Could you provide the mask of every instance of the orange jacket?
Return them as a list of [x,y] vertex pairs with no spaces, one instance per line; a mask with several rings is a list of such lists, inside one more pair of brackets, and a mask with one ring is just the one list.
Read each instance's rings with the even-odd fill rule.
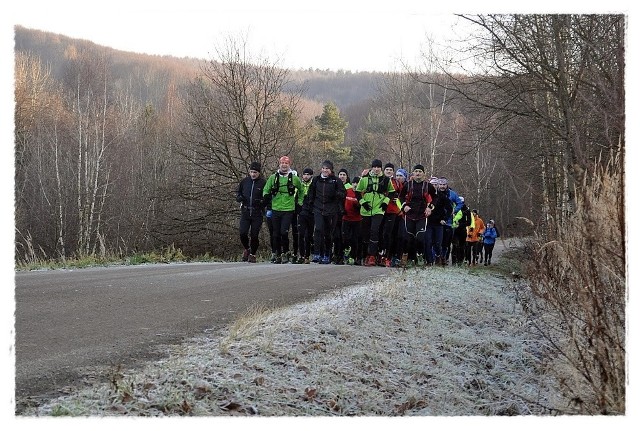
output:
[[484,233],[485,225],[483,221],[480,217],[475,215],[472,213],[473,222],[472,226],[467,227],[467,235],[466,242],[475,242],[479,241],[479,236]]

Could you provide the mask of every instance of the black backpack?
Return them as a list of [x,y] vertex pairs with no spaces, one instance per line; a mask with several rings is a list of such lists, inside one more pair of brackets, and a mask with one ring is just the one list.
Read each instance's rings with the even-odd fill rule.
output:
[[[287,190],[289,195],[292,196],[295,194],[296,189],[293,183],[293,173],[289,172],[288,176],[287,185]],[[276,171],[274,185],[271,190],[271,194],[274,196],[279,192],[280,188],[280,173]]]

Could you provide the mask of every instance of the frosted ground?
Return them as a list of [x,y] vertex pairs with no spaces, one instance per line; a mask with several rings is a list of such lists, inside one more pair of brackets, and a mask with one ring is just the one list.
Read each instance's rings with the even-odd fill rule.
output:
[[370,283],[349,287],[313,301],[281,309],[268,310],[257,304],[244,316],[224,329],[209,333],[178,346],[166,347],[170,353],[166,359],[132,370],[112,369],[110,382],[89,386],[23,412],[27,416],[239,416],[386,416],[549,415],[562,399],[552,380],[545,375],[541,360],[549,352],[521,310],[522,284],[488,267],[435,268],[395,271]]

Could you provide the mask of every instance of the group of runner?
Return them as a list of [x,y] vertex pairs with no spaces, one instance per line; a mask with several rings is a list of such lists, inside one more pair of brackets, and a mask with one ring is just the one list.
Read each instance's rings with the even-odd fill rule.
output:
[[255,263],[259,244],[259,233],[265,218],[270,233],[271,263],[324,264],[400,267],[462,265],[491,264],[492,253],[498,233],[493,219],[485,223],[476,209],[470,210],[464,198],[451,189],[446,177],[426,176],[424,165],[416,164],[410,172],[377,159],[358,176],[351,178],[346,169],[340,169],[336,175],[332,161],[324,160],[317,175],[310,166],[303,169],[301,177],[291,167],[291,158],[283,155],[279,160],[278,170],[264,179],[261,166],[257,161],[250,164],[247,177],[240,181],[237,191],[237,199],[241,207],[239,227],[240,238],[243,248],[242,260]]

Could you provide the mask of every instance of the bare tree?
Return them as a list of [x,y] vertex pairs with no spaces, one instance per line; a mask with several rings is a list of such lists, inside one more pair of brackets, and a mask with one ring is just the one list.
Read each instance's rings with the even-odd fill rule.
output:
[[235,228],[236,214],[228,212],[238,181],[244,176],[251,161],[260,161],[267,173],[270,165],[275,169],[277,156],[292,153],[302,135],[298,123],[301,92],[289,83],[287,70],[279,67],[277,63],[265,58],[253,58],[247,49],[247,41],[228,38],[224,45],[216,49],[217,56],[203,66],[201,76],[191,84],[185,103],[184,132],[181,138],[184,144],[179,150],[184,162],[182,169],[183,176],[168,198],[178,203],[182,211],[172,217],[162,229],[169,232],[190,232],[203,247],[209,247],[212,232],[226,239]]
[[619,15],[487,15],[463,17],[483,31],[475,35],[475,42],[465,54],[480,60],[472,78],[452,79],[452,88],[456,93],[485,108],[500,112],[506,117],[521,118],[545,131],[536,146],[540,166],[546,170],[545,178],[551,182],[542,186],[550,208],[558,208],[556,226],[560,226],[574,207],[573,185],[580,182],[585,169],[603,153],[610,157],[624,147],[624,113],[622,101],[624,97],[624,18]]
[[[61,112],[57,89],[50,73],[50,68],[43,66],[38,59],[26,54],[17,54],[15,60],[15,112],[16,176],[15,180],[16,206],[16,246],[28,251],[26,260],[37,260],[34,244],[26,244],[36,238],[38,247],[46,253],[56,253],[65,259],[65,242],[63,185],[60,175],[60,155],[55,127],[50,127],[53,121]],[[54,244],[43,240],[47,237],[56,237]],[[49,214],[54,215],[52,220],[48,220]],[[55,232],[48,233],[53,226]],[[37,220],[47,221],[39,224]]]

